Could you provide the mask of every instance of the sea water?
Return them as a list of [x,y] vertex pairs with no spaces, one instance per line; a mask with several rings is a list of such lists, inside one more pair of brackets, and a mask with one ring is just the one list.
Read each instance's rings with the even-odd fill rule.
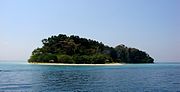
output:
[[0,92],[83,92],[121,92],[180,92],[180,64],[167,63],[151,64],[128,64],[116,66],[66,66],[44,65],[36,65],[28,64],[25,62],[12,62],[0,61]]

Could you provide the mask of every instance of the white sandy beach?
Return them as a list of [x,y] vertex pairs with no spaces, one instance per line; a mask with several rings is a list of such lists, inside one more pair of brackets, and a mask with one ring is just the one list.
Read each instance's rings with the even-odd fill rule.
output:
[[122,63],[117,63],[103,64],[72,64],[58,63],[28,63],[30,64],[43,65],[54,65],[67,66],[114,66],[125,65]]

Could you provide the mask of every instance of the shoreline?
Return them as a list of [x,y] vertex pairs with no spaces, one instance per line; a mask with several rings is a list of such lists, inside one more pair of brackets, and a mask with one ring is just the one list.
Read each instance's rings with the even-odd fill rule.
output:
[[115,66],[124,65],[124,63],[117,63],[103,64],[72,64],[58,63],[28,63],[28,64],[41,65],[52,65],[65,66]]

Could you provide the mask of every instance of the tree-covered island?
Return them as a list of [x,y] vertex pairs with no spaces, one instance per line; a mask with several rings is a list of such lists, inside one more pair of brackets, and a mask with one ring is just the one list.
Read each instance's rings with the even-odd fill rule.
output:
[[84,38],[80,38],[79,36],[70,35],[72,36],[67,36],[63,34],[59,34],[58,36],[52,36],[47,39],[43,39],[42,41],[43,45],[41,48],[38,48],[33,51],[31,56],[29,60],[27,61],[30,63],[59,63],[78,64],[96,64],[115,63],[153,63],[154,59],[149,56],[146,52],[142,51],[139,50],[135,48],[131,48],[127,47],[124,45],[119,45],[114,48],[103,44],[104,43],[93,40]]

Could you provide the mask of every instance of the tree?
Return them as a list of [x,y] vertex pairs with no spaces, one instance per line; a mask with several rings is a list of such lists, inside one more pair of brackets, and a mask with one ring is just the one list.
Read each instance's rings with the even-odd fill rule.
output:
[[47,62],[56,63],[54,62],[63,63],[74,63],[83,64],[92,63],[96,64],[101,63],[101,64],[106,63],[118,62],[118,63],[122,62],[127,63],[153,63],[154,60],[145,52],[139,50],[135,48],[129,48],[124,45],[119,45],[115,47],[115,48],[104,45],[102,42],[99,42],[94,40],[83,38],[78,37],[80,36],[70,35],[72,36],[67,36],[63,34],[59,34],[58,36],[52,36],[42,40],[43,46],[40,48],[35,49],[32,53],[32,54],[28,62]]
[[73,63],[74,62],[71,56],[67,55],[57,55],[58,61],[58,63]]
[[116,45],[115,49],[117,53],[117,57],[119,60],[119,62],[123,62],[126,63],[124,62],[128,63],[129,59],[129,55],[128,48],[124,45],[122,44],[117,46]]
[[95,64],[100,64],[111,63],[112,62],[112,58],[111,57],[104,54],[96,54],[92,56],[92,63]]

